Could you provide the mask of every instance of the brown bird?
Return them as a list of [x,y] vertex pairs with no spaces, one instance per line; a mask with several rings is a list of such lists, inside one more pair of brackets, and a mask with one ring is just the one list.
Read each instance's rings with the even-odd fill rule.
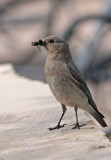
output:
[[79,128],[84,125],[79,125],[78,121],[77,110],[80,109],[84,110],[90,113],[99,123],[102,127],[106,127],[107,125],[103,118],[105,117],[99,112],[90,92],[88,87],[82,74],[77,67],[73,61],[71,55],[69,47],[66,41],[55,36],[50,36],[46,38],[37,42],[32,43],[33,46],[44,46],[46,49],[48,54],[45,66],[45,75],[49,86],[53,94],[60,103],[61,103],[63,112],[58,123],[56,127],[52,128],[49,128],[49,130],[58,129],[62,127],[64,127],[64,125],[60,125],[60,123],[66,111],[66,106],[74,107],[76,115],[76,124],[74,128]]

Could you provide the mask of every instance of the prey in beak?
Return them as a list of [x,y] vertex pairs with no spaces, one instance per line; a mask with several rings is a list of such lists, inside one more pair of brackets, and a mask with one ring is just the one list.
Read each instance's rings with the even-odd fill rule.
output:
[[46,44],[46,42],[45,42],[40,39],[38,42],[34,41],[36,42],[32,42],[32,46],[37,46],[40,52],[40,50],[39,46],[45,46]]
[[40,39],[38,42],[34,41],[36,42],[32,42],[32,46],[45,46],[46,44],[46,42],[45,42]]

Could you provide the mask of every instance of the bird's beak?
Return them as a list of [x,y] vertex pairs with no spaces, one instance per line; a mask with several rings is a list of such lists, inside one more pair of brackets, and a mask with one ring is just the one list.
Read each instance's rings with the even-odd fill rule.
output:
[[46,41],[45,43],[44,41],[40,39],[38,42],[32,42],[32,46],[45,46],[46,45]]

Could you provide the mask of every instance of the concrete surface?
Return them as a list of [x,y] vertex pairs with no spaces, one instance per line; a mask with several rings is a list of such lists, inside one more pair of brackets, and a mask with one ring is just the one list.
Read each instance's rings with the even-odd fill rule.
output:
[[111,160],[111,144],[104,134],[90,119],[85,116],[83,111],[79,111],[79,121],[82,125],[83,123],[88,124],[79,130],[72,130],[75,120],[75,114],[72,108],[68,108],[67,112],[62,122],[67,124],[65,127],[58,130],[53,131],[49,131],[48,127],[56,125],[59,119],[62,112],[60,105],[55,99],[51,93],[47,85],[43,83],[36,81],[29,80],[14,73],[13,68],[9,65],[4,65],[0,67],[0,103],[1,101],[0,110],[0,160],[95,160]]

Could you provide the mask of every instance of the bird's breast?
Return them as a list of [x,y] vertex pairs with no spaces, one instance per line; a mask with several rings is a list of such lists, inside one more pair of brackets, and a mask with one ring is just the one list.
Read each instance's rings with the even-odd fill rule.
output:
[[68,95],[65,91],[65,87],[68,82],[68,76],[70,76],[65,67],[65,64],[63,62],[59,61],[52,60],[48,59],[46,62],[45,69],[45,75],[49,86],[52,92],[56,98],[57,100],[61,101],[61,100],[64,94],[64,97],[67,97]]
[[45,69],[45,73],[48,84],[52,92],[56,98],[59,102],[65,105],[72,106],[74,106],[78,104],[79,105],[84,105],[84,104],[83,100],[87,101],[86,98],[86,97],[82,91],[80,90],[72,77],[72,76],[68,70],[65,64],[63,63],[59,64],[61,63],[53,62],[55,63],[50,63],[50,65],[46,63]]

